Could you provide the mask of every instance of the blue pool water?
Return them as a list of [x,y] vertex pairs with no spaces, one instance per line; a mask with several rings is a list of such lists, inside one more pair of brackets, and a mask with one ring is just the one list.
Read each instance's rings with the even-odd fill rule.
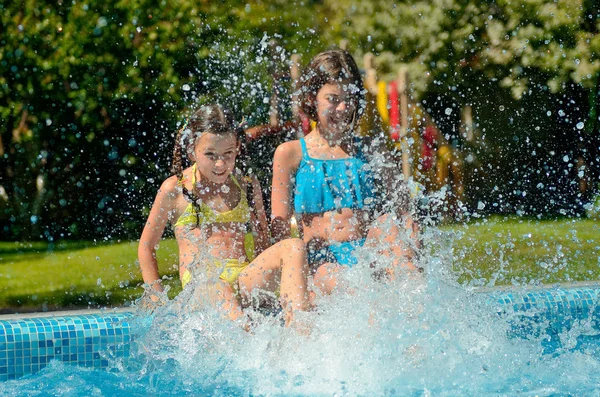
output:
[[356,253],[361,262],[344,273],[344,287],[329,297],[319,297],[316,310],[299,314],[297,319],[310,331],[302,332],[282,327],[278,315],[251,314],[255,322],[251,333],[228,321],[209,304],[208,288],[215,280],[197,278],[176,298],[151,313],[136,311],[35,319],[0,320],[0,395],[104,396],[191,395],[244,396],[600,396],[600,284],[582,284],[547,287],[522,287],[478,289],[459,284],[452,265],[451,241],[438,232],[426,246],[435,248],[435,252],[422,255],[420,263],[425,269],[425,274],[401,274],[396,280],[383,282],[373,279],[371,265],[386,266],[373,249],[362,247]]
[[363,290],[354,290],[351,296],[332,297],[322,302],[323,310],[305,315],[312,325],[311,334],[303,335],[281,327],[278,319],[267,317],[249,334],[225,322],[208,310],[188,310],[184,296],[150,316],[139,316],[131,312],[6,320],[0,321],[0,380],[0,395],[122,396],[169,395],[369,395],[448,396],[474,395],[600,396],[600,327],[599,286],[577,285],[558,288],[468,291],[461,287],[428,282],[415,286],[414,280],[399,281],[394,292],[374,284]]

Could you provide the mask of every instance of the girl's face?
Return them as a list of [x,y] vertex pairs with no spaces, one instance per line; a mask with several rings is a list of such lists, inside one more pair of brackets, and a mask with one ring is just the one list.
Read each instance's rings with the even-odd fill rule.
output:
[[212,183],[225,183],[235,167],[235,163],[238,152],[238,142],[234,133],[230,133],[221,135],[210,133],[204,133],[196,142],[194,149],[194,154],[198,169],[204,177],[208,178]]
[[322,86],[317,93],[316,100],[316,105],[319,127],[322,131],[334,133],[342,133],[346,131],[354,116],[357,103],[356,95],[352,93],[351,88],[348,84],[328,84]]

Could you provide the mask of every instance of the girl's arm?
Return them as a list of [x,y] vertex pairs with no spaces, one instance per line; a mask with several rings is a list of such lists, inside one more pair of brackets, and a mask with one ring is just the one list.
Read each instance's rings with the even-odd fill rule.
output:
[[273,176],[271,202],[272,213],[271,216],[271,228],[273,237],[276,242],[291,237],[290,221],[292,216],[292,180],[301,159],[301,155],[300,146],[297,141],[292,141],[281,144],[275,151],[273,162]]
[[150,285],[157,291],[162,292],[163,288],[160,282],[160,276],[158,272],[158,263],[156,257],[156,247],[160,241],[167,223],[175,207],[176,185],[177,180],[176,177],[171,177],[164,182],[158,192],[152,207],[140,239],[138,249],[138,257],[144,283]]
[[250,182],[252,185],[253,196],[254,205],[254,211],[251,212],[252,216],[252,221],[253,231],[255,231],[255,255],[257,256],[270,246],[269,231],[269,227],[263,201],[261,186],[258,180],[253,176]]

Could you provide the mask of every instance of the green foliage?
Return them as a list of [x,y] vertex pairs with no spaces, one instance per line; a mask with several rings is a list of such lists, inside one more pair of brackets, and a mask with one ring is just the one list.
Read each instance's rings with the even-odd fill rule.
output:
[[[580,216],[595,187],[583,192],[579,190],[580,173],[590,180],[596,180],[600,174],[599,129],[590,109],[598,106],[587,99],[598,91],[597,78],[600,70],[599,47],[600,9],[596,2],[588,0],[465,1],[461,0],[341,1],[326,0],[323,5],[330,11],[332,28],[324,31],[328,40],[335,41],[342,37],[349,38],[351,51],[358,55],[368,52],[375,53],[379,76],[387,81],[395,79],[400,66],[408,67],[413,98],[421,102],[451,144],[461,151],[464,164],[465,196],[470,208],[476,207],[479,201],[486,203],[488,212],[521,212],[531,214],[566,213]],[[465,105],[472,105],[476,138],[468,143],[461,134],[461,111]],[[587,135],[581,128],[586,122],[589,126]]]
[[[508,186],[508,193],[524,190],[511,187],[513,171],[524,154],[514,148],[530,137],[529,146],[542,142],[554,145],[587,113],[588,104],[580,88],[594,86],[599,67],[600,41],[598,30],[599,6],[592,0],[546,2],[542,0],[479,2],[455,0],[359,1],[250,1],[124,0],[78,2],[74,1],[4,1],[0,7],[0,235],[7,239],[106,238],[137,236],[159,182],[168,176],[173,135],[182,117],[199,103],[217,100],[254,124],[267,122],[269,99],[274,87],[273,76],[284,72],[291,53],[299,52],[304,63],[313,55],[345,38],[355,56],[371,51],[378,55],[380,75],[388,80],[395,76],[399,64],[409,66],[415,96],[426,99],[448,131],[456,131],[458,108],[448,118],[442,111],[473,103],[482,139],[474,149],[479,175],[496,174],[505,179],[467,188],[470,197],[485,196],[494,185]],[[538,106],[553,115],[569,106],[575,109],[565,124],[554,127],[555,121],[529,117]],[[255,157],[259,167],[268,166],[268,141]],[[534,99],[540,102],[525,106],[515,98]],[[596,154],[590,142],[586,151],[590,163]],[[584,137],[574,136],[566,146],[574,147]],[[530,159],[522,164],[528,169],[541,165]],[[548,98],[548,91],[558,91],[565,96]],[[577,99],[575,106],[567,105],[572,96]],[[557,158],[565,154],[551,147]],[[593,122],[590,135],[597,134]],[[565,153],[576,159],[579,153]],[[499,106],[508,110],[499,114]]]
[[564,89],[564,83],[573,81],[590,88],[594,84],[593,79],[600,69],[600,37],[598,33],[598,11],[593,2],[564,0],[550,2],[543,0],[478,2],[454,0],[436,0],[432,1],[410,0],[399,2],[384,0],[362,1],[332,1],[323,2],[335,15],[331,23],[336,29],[326,31],[332,39],[347,37],[352,41],[352,49],[359,53],[372,52],[380,56],[383,69],[393,74],[401,64],[409,64],[417,92],[423,92],[430,83],[437,81],[450,85],[469,85],[472,73],[479,72],[509,88],[515,98],[520,98],[529,87],[531,73],[543,73],[546,77],[546,82],[554,92]]
[[[0,193],[0,235],[10,238],[110,237],[114,235],[136,235],[142,222],[144,205],[148,205],[160,179],[166,177],[170,161],[173,133],[184,109],[215,98],[242,115],[256,113],[255,120],[259,122],[267,119],[262,100],[270,95],[270,69],[264,66],[274,62],[273,55],[289,58],[289,48],[308,47],[315,34],[307,34],[307,24],[294,21],[309,11],[292,12],[283,1],[273,3],[229,1],[218,2],[173,0],[91,1],[25,1],[0,4],[0,24],[3,28],[0,55],[0,181],[3,189]],[[271,54],[265,44],[273,36],[280,41],[281,49]]]

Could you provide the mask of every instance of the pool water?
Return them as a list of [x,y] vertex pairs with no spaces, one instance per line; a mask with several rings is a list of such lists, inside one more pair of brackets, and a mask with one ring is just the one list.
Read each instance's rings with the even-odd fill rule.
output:
[[[240,327],[225,320],[209,306],[202,303],[208,299],[204,294],[205,288],[187,289],[174,300],[150,314],[134,313],[123,322],[131,336],[126,353],[118,354],[114,345],[123,346],[116,340],[106,344],[103,352],[97,351],[105,364],[102,370],[52,361],[38,372],[0,383],[0,395],[120,396],[174,395],[256,396],[260,395],[313,396],[515,396],[600,396],[600,287],[588,284],[536,289],[519,287],[481,291],[462,286],[454,281],[444,254],[424,259],[425,275],[404,275],[391,282],[374,281],[369,266],[355,266],[347,272],[345,289],[331,296],[320,298],[317,310],[302,314],[299,319],[311,331],[303,332],[282,327],[279,316],[254,313],[255,325],[252,332],[245,332]],[[377,258],[365,249],[361,263],[370,263]]]

